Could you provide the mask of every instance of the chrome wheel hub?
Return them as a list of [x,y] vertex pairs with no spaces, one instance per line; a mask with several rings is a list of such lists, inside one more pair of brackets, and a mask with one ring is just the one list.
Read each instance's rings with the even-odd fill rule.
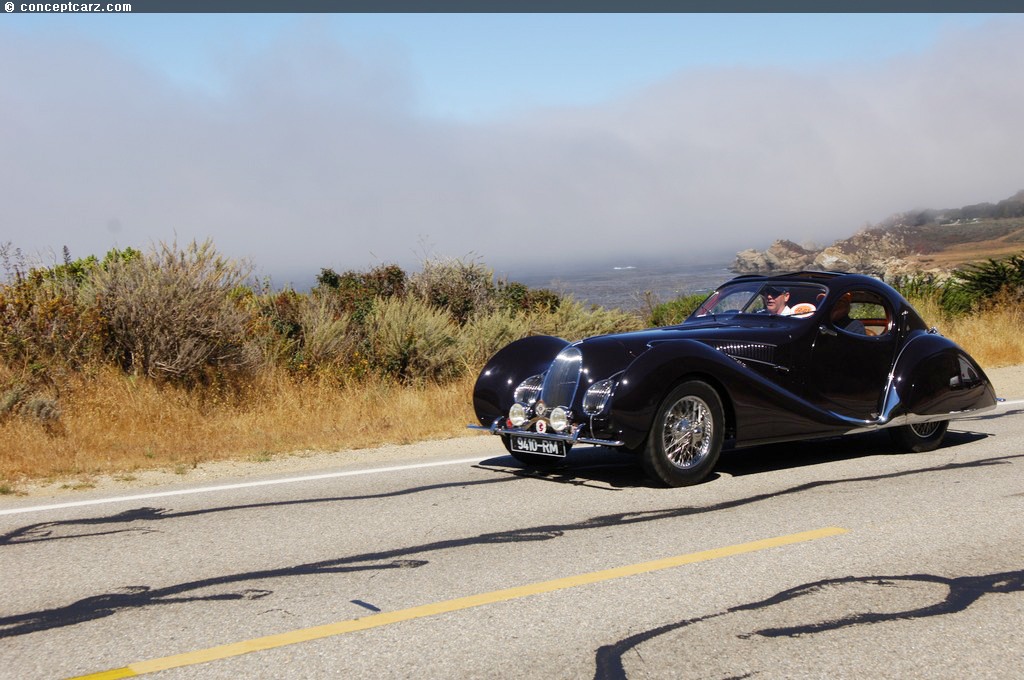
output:
[[681,468],[690,468],[699,464],[709,454],[713,437],[713,424],[709,406],[701,399],[694,396],[687,396],[675,403],[666,413],[663,425],[663,449],[668,460],[674,465]]

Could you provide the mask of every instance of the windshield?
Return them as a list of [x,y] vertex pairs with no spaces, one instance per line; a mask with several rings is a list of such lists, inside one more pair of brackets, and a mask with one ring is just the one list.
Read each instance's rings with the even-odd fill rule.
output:
[[690,316],[687,321],[720,315],[751,314],[790,316],[798,318],[808,318],[815,312],[827,293],[827,288],[817,284],[756,280],[727,284],[710,295]]

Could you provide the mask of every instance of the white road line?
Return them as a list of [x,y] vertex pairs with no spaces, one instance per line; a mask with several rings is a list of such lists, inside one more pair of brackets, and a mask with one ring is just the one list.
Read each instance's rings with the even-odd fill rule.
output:
[[0,510],[0,516],[11,515],[122,502],[127,502],[166,497],[187,495],[274,485],[305,482],[336,478],[395,472],[452,465],[474,464],[495,457],[491,456],[469,458],[348,471],[248,482],[134,495],[103,498]]
[[[68,508],[137,501],[158,498],[224,491],[282,484],[297,483],[327,479],[396,472],[435,467],[454,465],[474,464],[495,457],[491,456],[470,458],[349,471],[231,484],[134,495],[103,498],[9,509],[0,509],[0,516],[23,514]],[[1024,404],[1024,400],[998,402],[996,409]]]

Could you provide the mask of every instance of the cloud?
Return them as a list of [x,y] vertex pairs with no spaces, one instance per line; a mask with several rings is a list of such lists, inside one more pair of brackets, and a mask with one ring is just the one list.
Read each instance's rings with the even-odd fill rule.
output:
[[0,28],[0,63],[20,65],[0,71],[0,239],[32,252],[69,246],[74,256],[165,241],[211,238],[228,255],[248,258],[279,282],[313,276],[322,267],[363,269],[387,261],[414,268],[427,249],[445,256],[477,255],[493,267],[516,270],[628,258],[707,258],[767,244],[777,237],[827,242],[899,210],[1001,200],[1024,187],[1018,160],[1024,155],[1024,92],[1015,81],[1024,68],[1024,22],[1013,19],[946,36],[930,51],[893,60],[786,70],[748,66],[685,71],[653,86],[589,108],[545,109],[497,121],[465,123],[425,118],[416,113],[416,80],[400,55],[361,59],[311,23],[295,28],[253,55],[222,63],[215,91],[182,84],[96,43],[72,36],[24,35]]

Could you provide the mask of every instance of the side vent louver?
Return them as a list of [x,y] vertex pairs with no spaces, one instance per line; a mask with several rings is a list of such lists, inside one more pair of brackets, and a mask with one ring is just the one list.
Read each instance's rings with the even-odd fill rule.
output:
[[727,355],[738,360],[752,361],[769,364],[774,364],[775,345],[763,343],[753,343],[727,342],[711,341],[710,345]]

